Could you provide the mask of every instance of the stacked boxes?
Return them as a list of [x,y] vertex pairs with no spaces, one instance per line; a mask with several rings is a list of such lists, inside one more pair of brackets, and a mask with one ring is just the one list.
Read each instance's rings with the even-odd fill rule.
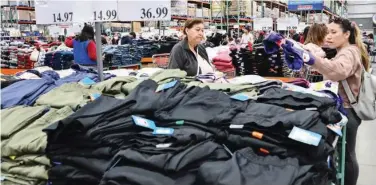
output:
[[272,10],[269,8],[264,7],[264,17],[272,17]]
[[29,1],[27,0],[9,0],[4,2],[8,2],[6,3],[1,3],[5,5],[16,6],[29,6]]
[[203,9],[201,8],[197,8],[196,11],[196,17],[199,18],[203,18]]
[[[32,20],[31,17],[31,11],[23,10],[19,10],[17,11],[18,15],[18,20],[23,21],[28,21]],[[35,18],[35,13],[34,15],[34,20]]]
[[257,18],[261,18],[262,16],[262,6],[258,5],[256,5],[255,7],[254,5],[254,9],[256,6],[256,11],[253,12],[256,12],[256,16]]
[[287,14],[285,12],[281,12],[280,15],[281,18],[287,17]]
[[271,15],[272,18],[278,18],[279,16],[279,9],[277,8],[273,8]]
[[197,5],[192,3],[188,3],[188,15],[187,13],[188,17],[194,18],[195,16],[196,18],[196,13]]
[[245,16],[245,1],[231,0],[231,1],[227,3],[231,6],[229,6],[229,15],[238,15],[238,12],[240,16],[243,17]]
[[171,3],[171,15],[173,16],[186,17],[188,12],[187,6],[188,8],[188,4],[187,0],[172,0]]
[[255,3],[257,4],[255,5],[253,6],[255,6],[258,4],[257,3],[251,0],[245,0],[245,17],[249,18],[255,16],[253,15],[252,14],[252,4]]
[[239,12],[240,17],[244,17],[242,18],[248,17],[252,17],[252,3],[254,3],[250,0],[230,0],[229,5],[232,5],[230,6],[229,7],[229,15],[238,15]]
[[221,0],[212,0],[212,7],[211,5],[212,11],[212,17],[215,18],[219,18],[224,17],[223,11],[224,9],[225,1]]
[[208,19],[210,18],[210,12],[211,12],[209,8],[203,8],[203,18]]

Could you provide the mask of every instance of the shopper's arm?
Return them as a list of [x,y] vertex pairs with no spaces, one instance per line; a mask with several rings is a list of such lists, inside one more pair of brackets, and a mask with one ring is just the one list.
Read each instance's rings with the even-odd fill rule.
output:
[[73,38],[71,37],[67,37],[65,41],[65,45],[68,47],[73,48]]
[[170,53],[168,68],[171,69],[182,69],[181,66],[182,66],[181,64],[183,60],[183,58],[184,52],[182,47],[177,45],[175,45]]
[[339,81],[344,80],[350,76],[353,75],[356,68],[356,60],[353,55],[351,50],[347,49],[344,51],[338,54],[335,58],[331,60],[324,58],[322,58],[314,54],[315,60],[314,64],[312,66],[320,73],[330,80],[335,81]]
[[97,60],[96,51],[96,45],[94,41],[90,41],[87,48],[89,58],[92,60],[96,61]]

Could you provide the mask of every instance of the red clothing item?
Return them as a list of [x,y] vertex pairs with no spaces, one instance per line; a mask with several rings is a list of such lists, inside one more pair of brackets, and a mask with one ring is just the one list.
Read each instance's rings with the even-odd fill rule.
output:
[[219,61],[218,62],[216,61],[212,63],[216,66],[221,66],[232,67],[233,66],[232,63],[227,62],[223,62]]
[[304,42],[304,37],[302,36],[300,36],[300,43],[303,44],[304,44],[305,40]]
[[[88,45],[87,48],[88,55],[90,59],[95,61],[97,60],[96,51],[96,45],[94,41],[92,40],[90,40]],[[67,37],[67,39],[65,41],[65,45],[68,47],[73,48],[73,38],[71,37]]]

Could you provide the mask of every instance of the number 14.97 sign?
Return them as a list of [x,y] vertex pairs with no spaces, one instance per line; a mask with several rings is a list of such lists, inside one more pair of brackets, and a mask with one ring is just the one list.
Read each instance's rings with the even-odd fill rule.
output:
[[76,22],[81,23],[89,21],[91,15],[92,15],[91,11],[91,7],[87,8],[87,4],[91,2],[87,1],[71,1],[39,0],[35,0],[36,16],[36,24],[63,24]]

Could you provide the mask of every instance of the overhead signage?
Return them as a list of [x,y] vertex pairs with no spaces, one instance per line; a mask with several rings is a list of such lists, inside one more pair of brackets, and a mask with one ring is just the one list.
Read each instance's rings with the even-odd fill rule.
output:
[[324,0],[289,0],[288,3],[288,10],[291,11],[299,11],[316,10],[322,10],[324,6]]

